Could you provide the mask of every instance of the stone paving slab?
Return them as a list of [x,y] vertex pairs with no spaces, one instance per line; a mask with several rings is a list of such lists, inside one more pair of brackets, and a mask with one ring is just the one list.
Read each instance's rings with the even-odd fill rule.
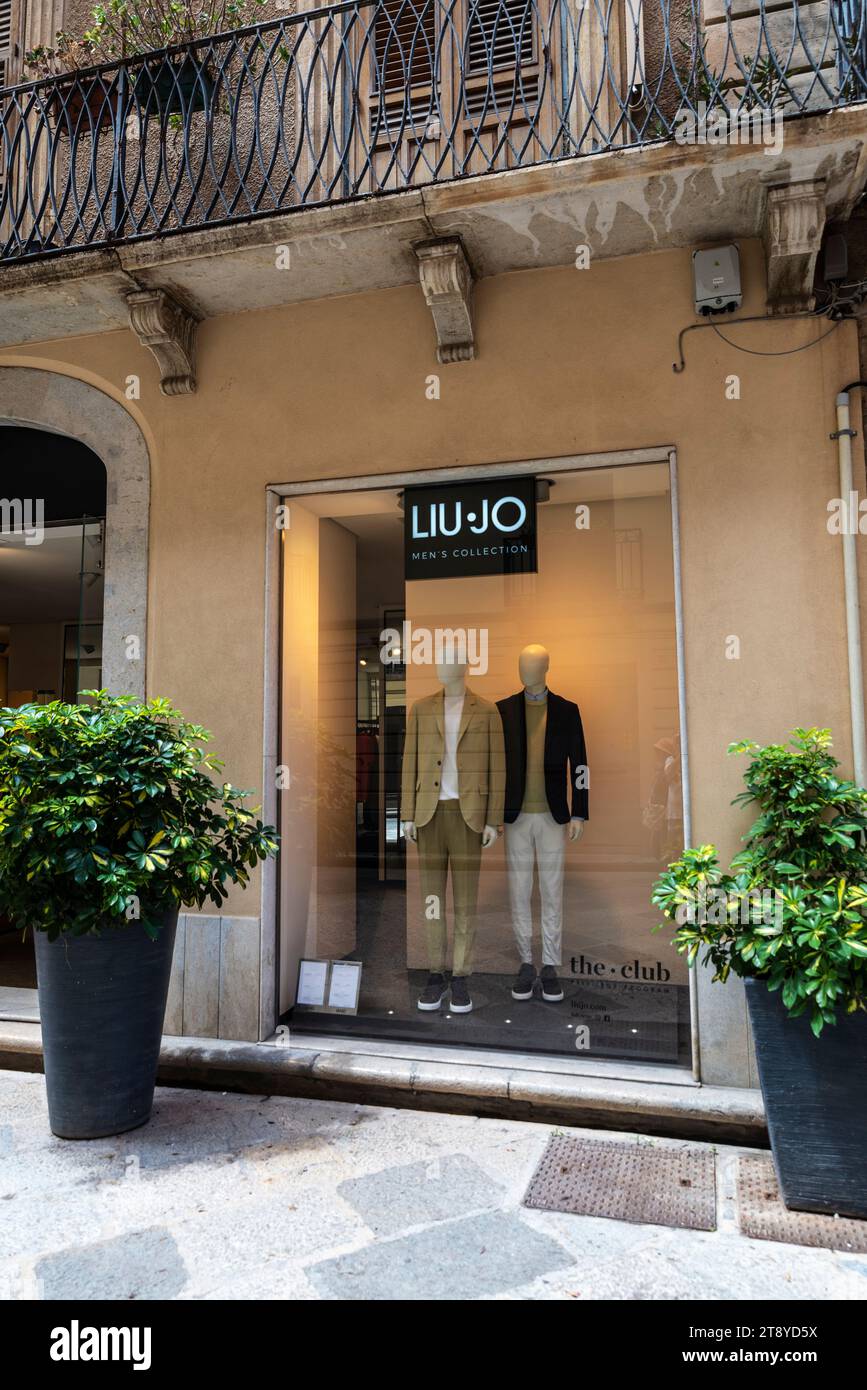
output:
[[69,1299],[164,1300],[175,1298],[187,1284],[188,1274],[172,1233],[163,1227],[125,1234],[110,1240],[65,1249],[43,1256],[35,1262],[34,1275],[45,1300]]
[[354,1208],[376,1236],[397,1234],[408,1227],[447,1221],[462,1211],[499,1206],[504,1190],[491,1180],[481,1167],[465,1154],[449,1154],[442,1157],[434,1156],[414,1164],[395,1166],[341,1183],[337,1190],[339,1195]]
[[306,1275],[324,1298],[366,1300],[475,1300],[510,1292],[572,1265],[571,1257],[555,1239],[524,1224],[515,1211],[495,1211],[424,1226],[395,1240],[369,1244],[355,1251],[309,1267]]
[[756,1151],[570,1128],[568,1135],[672,1155],[702,1147],[717,1169],[716,1231],[682,1230],[525,1208],[521,1199],[555,1129],[551,1125],[332,1102],[160,1088],[151,1124],[119,1138],[66,1143],[49,1134],[42,1075],[0,1072],[0,1299],[111,1298],[129,1302],[153,1299],[344,1300],[786,1299],[864,1299],[867,1295],[867,1259],[849,1252],[749,1239],[737,1230],[737,1160]]

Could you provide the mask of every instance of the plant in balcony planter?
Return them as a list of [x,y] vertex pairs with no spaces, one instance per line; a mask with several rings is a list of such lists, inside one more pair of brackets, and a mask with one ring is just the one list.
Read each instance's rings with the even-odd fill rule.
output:
[[89,691],[92,703],[33,705],[0,710],[0,908],[21,930],[34,932],[50,1122],[53,1132],[64,1138],[88,1138],[123,1132],[145,1123],[150,1115],[179,906],[222,905],[231,885],[246,886],[252,867],[276,852],[276,833],[243,804],[247,794],[211,778],[223,765],[202,747],[211,737],[159,698],[146,702]]
[[68,73],[68,80],[55,81],[45,92],[46,104],[59,132],[70,137],[79,132],[91,132],[113,125],[118,105],[117,75],[113,72],[103,76],[91,70],[102,60],[85,39],[75,39],[59,30],[53,48],[41,44],[24,55],[24,71],[31,80],[56,78]]
[[[207,109],[214,91],[214,76],[205,53],[192,46],[184,53],[183,45],[254,22],[265,0],[147,0],[108,0],[93,7],[91,27],[78,38],[59,31],[54,48],[41,46],[25,54],[25,67],[33,77],[79,72],[75,80],[58,85],[52,97],[53,110],[61,129],[69,133],[81,127],[94,129],[114,123],[124,77],[135,113],[159,118]],[[119,63],[125,66],[103,75],[82,70]]]
[[755,804],[760,812],[744,839],[745,847],[723,871],[714,844],[688,849],[656,880],[651,900],[677,926],[674,943],[693,965],[699,957],[714,968],[714,980],[724,981],[733,973],[744,978],[774,1158],[783,1199],[789,1207],[867,1218],[867,1011],[867,791],[839,776],[828,729],[798,729],[789,745],[760,746],[748,740],[731,745],[729,754],[747,754],[746,787],[734,804]]

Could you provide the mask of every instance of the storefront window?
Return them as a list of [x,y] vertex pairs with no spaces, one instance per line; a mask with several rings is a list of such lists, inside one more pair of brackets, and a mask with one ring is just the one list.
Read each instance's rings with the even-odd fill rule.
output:
[[687,1063],[689,1030],[687,969],[663,932],[654,936],[650,889],[659,867],[680,850],[683,837],[670,481],[667,463],[494,477],[288,498],[283,533],[283,604],[281,793],[281,1008],[293,1027],[541,1052]]

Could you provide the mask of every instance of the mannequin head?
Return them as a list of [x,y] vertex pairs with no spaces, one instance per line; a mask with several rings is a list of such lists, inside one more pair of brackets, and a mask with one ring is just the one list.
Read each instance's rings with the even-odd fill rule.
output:
[[538,644],[532,644],[525,647],[520,654],[518,666],[520,678],[523,686],[532,693],[539,693],[545,688],[550,659],[548,651],[542,646]]
[[446,694],[452,695],[461,693],[465,690],[468,667],[467,663],[449,662],[436,662],[436,669],[437,680],[443,685]]

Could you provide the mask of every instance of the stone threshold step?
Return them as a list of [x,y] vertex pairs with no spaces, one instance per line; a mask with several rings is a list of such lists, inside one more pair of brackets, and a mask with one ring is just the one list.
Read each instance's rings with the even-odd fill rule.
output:
[[[462,1056],[413,1057],[407,1048],[401,1056],[366,1051],[356,1043],[324,1047],[283,1045],[280,1035],[267,1042],[253,1043],[201,1038],[163,1038],[158,1076],[158,1085],[288,1096],[514,1119],[761,1147],[768,1144],[762,1097],[758,1090],[626,1079],[616,1076],[551,1072],[505,1063],[500,1053],[496,1065]],[[41,1033],[37,1024],[0,1022],[0,1069],[42,1071]]]

